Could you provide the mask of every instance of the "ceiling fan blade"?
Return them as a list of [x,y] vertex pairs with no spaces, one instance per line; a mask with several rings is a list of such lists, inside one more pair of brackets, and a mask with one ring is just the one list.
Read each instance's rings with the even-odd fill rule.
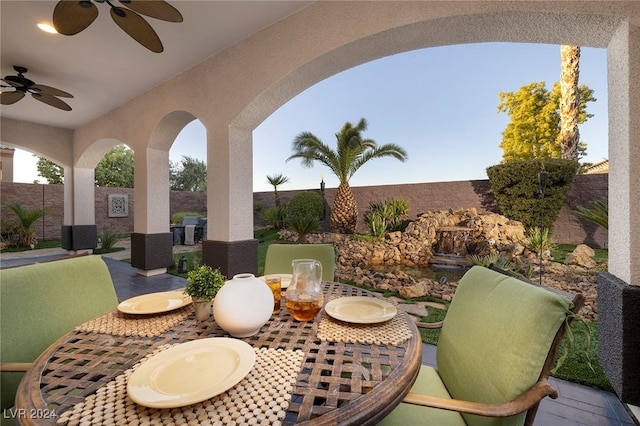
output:
[[1,92],[0,95],[0,103],[3,105],[10,105],[15,103],[21,99],[25,96],[25,92],[14,91],[12,92]]
[[53,22],[54,26],[59,33],[68,36],[77,34],[85,29],[95,20],[98,15],[98,8],[89,0],[61,0],[55,6],[53,14]]
[[69,98],[73,98],[73,95],[59,89],[45,85],[35,84],[29,89],[38,90],[41,94],[46,95],[61,97]]
[[134,11],[118,7],[111,7],[111,16],[115,23],[124,31],[134,39],[148,49],[156,53],[159,53],[163,51],[163,46],[158,36],[150,24]]
[[120,3],[124,4],[126,7],[140,14],[161,20],[171,22],[183,22],[183,17],[179,11],[164,0],[120,0]]
[[14,76],[7,76],[6,78],[2,78],[1,80],[13,87],[18,88],[23,88],[24,86],[25,85]]
[[72,109],[68,104],[54,96],[44,94],[36,93],[32,93],[32,97],[44,103],[62,110],[71,111]]

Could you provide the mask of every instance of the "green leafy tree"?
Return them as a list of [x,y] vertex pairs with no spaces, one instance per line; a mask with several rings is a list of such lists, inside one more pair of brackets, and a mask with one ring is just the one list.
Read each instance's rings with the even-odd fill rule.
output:
[[170,186],[172,190],[199,192],[205,192],[207,188],[207,174],[206,163],[202,160],[197,159],[189,156],[183,156],[181,161],[178,163],[172,163],[170,166]]
[[[518,161],[549,158],[562,158],[561,134],[560,129],[560,83],[555,83],[551,91],[546,90],[545,82],[536,82],[522,86],[517,92],[499,92],[499,100],[498,111],[507,113],[511,119],[502,133],[502,140],[499,147],[503,149],[503,161]],[[578,88],[579,95],[578,124],[582,124],[594,115],[586,113],[587,103],[597,100],[593,97],[593,90],[581,84]],[[586,146],[585,142],[579,142],[577,149],[580,157],[586,153]]]
[[132,150],[121,144],[107,151],[96,167],[95,170],[95,182],[96,186],[105,187],[132,188],[134,181],[134,154]]
[[347,121],[336,135],[337,147],[335,151],[310,132],[302,132],[294,139],[292,149],[294,153],[286,161],[297,158],[302,159],[302,164],[307,167],[312,167],[315,161],[326,166],[335,174],[339,181],[337,194],[334,200],[330,222],[332,230],[336,232],[350,234],[354,233],[357,225],[358,211],[357,205],[349,183],[350,178],[366,163],[374,158],[392,157],[404,162],[407,158],[407,154],[403,148],[395,144],[386,144],[378,146],[374,140],[363,138],[362,133],[367,129],[367,122],[363,117],[356,126]]
[[64,184],[64,169],[53,162],[45,158],[36,156],[38,159],[36,167],[39,175],[40,176],[47,180],[47,183],[52,184]]
[[[134,179],[134,160],[133,151],[121,144],[107,151],[101,160],[96,166],[95,171],[95,186],[108,187],[132,188]],[[46,179],[49,184],[64,184],[64,169],[53,162],[42,157],[38,157],[37,168],[40,176]]]
[[279,186],[289,181],[289,178],[281,174],[275,174],[266,177],[268,181],[274,188],[274,199],[275,207],[280,207],[280,199],[278,191],[278,186]]

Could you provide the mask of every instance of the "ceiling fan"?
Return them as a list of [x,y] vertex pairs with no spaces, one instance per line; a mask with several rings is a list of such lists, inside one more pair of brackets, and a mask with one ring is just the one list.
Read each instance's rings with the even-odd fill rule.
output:
[[13,66],[14,70],[19,74],[15,76],[7,76],[1,80],[10,86],[0,85],[0,87],[7,88],[11,87],[15,89],[14,91],[4,91],[0,93],[1,105],[10,105],[15,103],[24,97],[28,92],[34,98],[51,106],[70,112],[72,108],[65,102],[57,97],[73,98],[73,95],[61,90],[49,86],[37,84],[23,75],[27,72],[27,68],[19,66]]
[[[113,5],[112,0],[92,0],[98,3],[106,3],[111,7],[110,12],[112,18],[119,27],[135,40],[151,51],[158,53],[164,51],[163,46],[158,36],[152,27],[141,15],[147,16],[169,22],[182,22],[183,18],[179,11],[163,0],[118,0],[125,7]],[[87,28],[98,16],[98,7],[90,0],[61,0],[56,4],[53,14],[53,25],[59,33],[65,35],[75,35]]]

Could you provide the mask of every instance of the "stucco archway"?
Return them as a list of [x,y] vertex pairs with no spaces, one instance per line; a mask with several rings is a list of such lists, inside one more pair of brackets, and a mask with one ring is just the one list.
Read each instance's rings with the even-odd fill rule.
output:
[[614,218],[610,227],[610,245],[614,260],[609,269],[616,275],[629,282],[640,282],[640,238],[629,237],[640,232],[640,221],[630,212],[640,210],[635,201],[640,182],[626,183],[640,173],[631,173],[636,167],[628,161],[634,155],[632,140],[639,137],[638,123],[630,119],[638,108],[630,94],[638,92],[631,89],[637,83],[638,54],[631,48],[637,42],[637,29],[619,17],[589,13],[588,8],[577,11],[566,5],[568,10],[551,12],[508,10],[509,6],[498,7],[494,4],[483,7],[477,4],[476,12],[442,17],[432,14],[415,5],[413,22],[395,25],[391,24],[378,31],[380,21],[388,18],[381,14],[385,5],[364,10],[356,5],[344,7],[344,13],[367,18],[367,28],[358,27],[360,20],[354,24],[352,37],[330,46],[304,63],[296,64],[295,59],[290,62],[291,69],[284,71],[250,101],[230,122],[230,127],[236,129],[235,135],[238,139],[229,143],[243,142],[254,128],[281,105],[311,85],[340,71],[378,58],[413,49],[462,43],[489,42],[523,42],[565,44],[607,48],[610,102],[609,110],[612,187],[610,205]]
[[[412,49],[461,43],[486,42],[538,42],[607,48],[608,60],[610,175],[609,182],[609,273],[600,274],[598,289],[601,316],[599,344],[601,363],[612,385],[622,400],[634,404],[640,404],[640,362],[637,356],[640,338],[637,328],[640,305],[640,160],[640,86],[640,28],[627,20],[588,12],[590,5],[580,3],[588,9],[556,13],[532,11],[484,13],[428,19],[394,27],[368,35],[364,33],[348,42],[330,49],[293,69],[255,97],[231,122],[239,131],[234,134],[245,143],[252,130],[279,106],[309,86],[335,73],[373,59]],[[367,22],[376,22],[370,16],[366,18],[360,17]]]

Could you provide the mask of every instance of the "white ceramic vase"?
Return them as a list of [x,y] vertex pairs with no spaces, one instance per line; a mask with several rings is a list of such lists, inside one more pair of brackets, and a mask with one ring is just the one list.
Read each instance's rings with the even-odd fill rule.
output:
[[230,280],[226,281],[222,288],[217,293],[213,305],[214,320],[224,330],[234,337],[247,337],[256,334],[259,330],[271,317],[273,310],[274,300],[272,292],[265,282],[257,278],[252,274],[245,273],[236,275]]

